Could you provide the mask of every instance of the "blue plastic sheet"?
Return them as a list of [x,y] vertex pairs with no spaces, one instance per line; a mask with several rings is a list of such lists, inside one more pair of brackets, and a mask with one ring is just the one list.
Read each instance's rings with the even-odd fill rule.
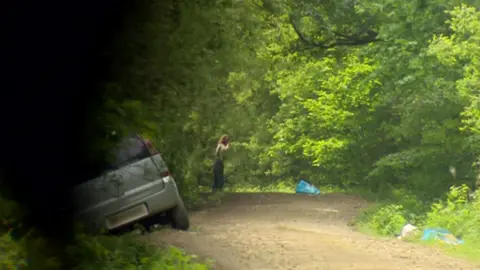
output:
[[446,243],[451,244],[463,244],[464,242],[463,240],[459,239],[446,229],[442,228],[433,228],[431,229],[425,229],[423,233],[422,240],[440,240]]
[[304,180],[300,180],[297,185],[296,188],[296,193],[300,193],[307,194],[316,195],[320,194],[320,190],[311,184],[310,184]]

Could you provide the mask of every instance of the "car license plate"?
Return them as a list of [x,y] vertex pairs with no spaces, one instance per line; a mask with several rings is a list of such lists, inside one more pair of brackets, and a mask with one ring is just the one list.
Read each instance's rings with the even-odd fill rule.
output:
[[141,205],[136,206],[118,213],[111,216],[107,217],[106,222],[106,227],[109,229],[113,229],[123,225],[139,219],[148,215],[148,210],[145,204],[141,204]]

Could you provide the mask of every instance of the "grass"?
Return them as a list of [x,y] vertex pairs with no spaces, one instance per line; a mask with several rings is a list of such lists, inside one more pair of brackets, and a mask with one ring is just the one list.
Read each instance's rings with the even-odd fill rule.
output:
[[480,230],[477,225],[480,213],[480,201],[476,199],[472,201],[467,201],[468,193],[468,188],[461,186],[452,188],[446,195],[446,200],[429,204],[424,203],[412,196],[400,191],[394,191],[390,196],[383,199],[376,199],[376,203],[363,211],[357,218],[354,224],[358,231],[374,237],[394,237],[395,234],[399,234],[405,224],[410,223],[417,226],[421,230],[424,228],[445,228],[456,234],[463,234],[464,244],[455,245],[444,243],[440,241],[422,241],[419,236],[412,239],[404,239],[407,241],[423,245],[433,246],[454,257],[465,259],[476,263],[480,263],[480,243],[477,241],[480,237]]
[[187,254],[182,250],[175,247],[165,247],[143,242],[138,240],[138,235],[133,234],[124,234],[120,236],[106,235],[87,235],[79,231],[76,235],[75,245],[68,247],[67,251],[69,255],[68,260],[70,265],[61,265],[59,260],[54,255],[53,249],[43,237],[32,228],[32,232],[20,239],[12,238],[9,228],[15,224],[15,220],[19,218],[15,216],[17,207],[15,203],[4,199],[0,196],[1,207],[3,211],[0,211],[0,269],[10,270],[30,268],[34,264],[35,269],[63,269],[70,268],[74,270],[102,270],[119,269],[132,270],[136,269],[153,270],[174,270],[178,269],[193,270],[207,270],[212,268],[212,262],[208,260],[201,260],[198,256]]
[[419,239],[410,239],[405,241],[411,242],[422,245],[438,248],[447,254],[453,257],[464,259],[476,263],[480,263],[480,259],[479,255],[480,245],[473,243],[467,243],[460,245],[455,245],[447,244],[437,241],[423,241]]
[[[263,186],[257,185],[247,185],[228,186],[225,188],[225,192],[240,193],[261,193],[272,192],[279,193],[294,194],[296,189],[296,182],[292,181],[281,181],[276,183]],[[342,190],[332,185],[318,185],[320,186],[315,185],[321,192],[321,194],[324,194],[337,192],[341,192]],[[203,190],[207,191],[206,189]]]
[[[446,254],[456,258],[464,259],[474,263],[480,263],[480,259],[479,255],[480,245],[472,243],[467,243],[460,245],[456,245],[446,244],[440,241],[436,241],[432,240],[426,241],[416,238],[417,239],[407,238],[409,239],[399,240],[397,241],[404,241],[434,248],[438,248]],[[360,224],[356,225],[357,232],[358,231],[376,239],[384,239],[390,237],[383,236],[376,231],[369,227],[364,224]]]
[[295,193],[295,186],[281,182],[282,183],[272,185],[264,186],[255,186],[251,185],[249,186],[245,186],[231,187],[226,189],[227,192],[246,193],[257,193],[268,192],[289,193]]
[[441,248],[447,252],[449,254],[455,257],[456,257],[468,260],[476,263],[480,263],[480,259],[479,255],[480,245],[464,244],[462,245],[453,246],[449,245],[441,245]]
[[191,270],[207,270],[212,268],[212,262],[207,260],[201,260],[198,256],[186,253],[182,250],[176,247],[155,245],[149,242],[141,241],[133,234],[127,234],[119,236],[104,235],[94,236],[90,236],[80,233],[77,237],[77,244],[68,250],[74,261],[74,270],[98,270],[123,269],[170,270],[180,269]]

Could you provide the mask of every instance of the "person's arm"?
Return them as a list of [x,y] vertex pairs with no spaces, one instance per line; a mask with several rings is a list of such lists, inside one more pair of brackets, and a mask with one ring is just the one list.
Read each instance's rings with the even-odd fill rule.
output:
[[215,152],[216,156],[220,155],[222,151],[223,152],[225,149],[225,145],[221,144],[218,144]]
[[217,145],[216,152],[215,152],[217,156],[218,154],[219,156],[220,152],[222,152],[229,149],[230,145],[229,143],[226,145],[223,144],[221,143]]
[[230,143],[229,142],[225,145],[223,145],[223,150],[228,150],[230,147]]

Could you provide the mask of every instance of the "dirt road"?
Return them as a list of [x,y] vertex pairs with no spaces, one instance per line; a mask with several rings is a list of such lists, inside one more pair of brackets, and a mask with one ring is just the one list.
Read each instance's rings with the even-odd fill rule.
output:
[[221,206],[191,214],[192,228],[190,232],[166,231],[156,232],[148,236],[153,241],[166,243],[183,248],[190,253],[212,258],[216,261],[215,269],[228,270],[287,270],[291,269],[306,270],[314,269],[331,270],[355,269],[376,270],[438,269],[453,270],[480,269],[480,267],[458,259],[450,258],[435,249],[394,239],[382,240],[374,239],[352,230],[347,224],[358,212],[361,208],[366,206],[366,202],[356,197],[339,194],[316,196],[289,194],[267,194],[228,194]]

